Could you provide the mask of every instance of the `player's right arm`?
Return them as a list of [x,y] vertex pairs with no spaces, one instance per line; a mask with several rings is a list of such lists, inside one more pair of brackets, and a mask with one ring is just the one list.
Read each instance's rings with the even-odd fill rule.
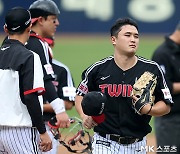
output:
[[78,113],[83,121],[83,126],[88,129],[90,129],[97,125],[93,120],[92,117],[84,114],[82,109],[81,104],[83,97],[79,95],[76,95],[75,100],[75,107]]
[[77,111],[81,118],[82,120],[85,116],[86,118],[86,116],[83,112],[81,105],[81,104],[83,97],[84,96],[76,95],[75,100],[75,107]]
[[54,85],[52,83],[53,76],[54,74],[52,67],[52,66],[50,63],[50,59],[48,51],[49,47],[36,37],[30,37],[30,38],[27,45],[25,46],[29,49],[37,53],[40,57],[43,70],[44,76],[44,83],[46,92],[45,94],[46,98],[51,105],[55,113],[56,113],[57,123],[56,123],[59,127],[63,128],[71,126],[70,125],[69,118],[66,112],[65,111],[64,103],[62,99],[58,98]]
[[85,70],[82,74],[82,80],[77,89],[76,92],[77,93],[75,97],[75,107],[80,116],[83,121],[83,123],[84,127],[90,129],[98,124],[93,120],[91,116],[85,115],[82,109],[81,103],[82,103],[83,96],[87,93],[88,93],[88,89],[91,88],[87,85],[91,85],[91,86],[93,85],[91,81],[92,81],[91,78],[92,74],[90,72],[89,75],[86,71],[89,69]]
[[65,128],[70,126],[69,118],[66,112],[65,111],[64,101],[62,99],[58,98],[57,93],[56,93],[54,85],[53,85],[51,80],[45,80],[45,88],[47,91],[45,94],[45,96],[48,101],[52,107],[54,111],[56,114],[57,121],[56,125],[57,125],[61,128]]

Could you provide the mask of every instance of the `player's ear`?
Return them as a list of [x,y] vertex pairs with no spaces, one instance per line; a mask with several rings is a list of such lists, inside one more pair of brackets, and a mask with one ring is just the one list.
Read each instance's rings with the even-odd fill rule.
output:
[[44,20],[45,20],[45,18],[41,16],[40,17],[39,16],[37,20],[40,25],[42,25]]
[[31,23],[27,29],[27,32],[30,33],[31,31],[32,24]]
[[111,36],[111,41],[114,46],[116,44],[116,40],[115,36]]

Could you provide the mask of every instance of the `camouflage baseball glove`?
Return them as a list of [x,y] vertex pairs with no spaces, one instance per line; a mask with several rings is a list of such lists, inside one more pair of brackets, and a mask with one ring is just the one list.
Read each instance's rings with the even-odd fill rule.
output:
[[[132,93],[131,91],[131,96],[134,96],[138,99],[134,100],[133,98],[132,102],[133,110],[134,108],[135,112],[141,115],[140,111],[145,105],[149,103],[152,107],[153,106],[155,97],[153,96],[154,90],[156,86],[157,82],[157,77],[152,73],[148,72],[144,72],[140,77],[135,83],[133,86]],[[148,111],[147,115],[149,113]]]

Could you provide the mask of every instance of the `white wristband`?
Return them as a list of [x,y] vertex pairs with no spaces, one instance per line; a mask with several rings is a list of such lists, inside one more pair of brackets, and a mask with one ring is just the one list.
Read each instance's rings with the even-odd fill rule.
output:
[[53,109],[56,114],[60,113],[65,112],[65,108],[64,101],[62,99],[58,98],[57,98],[50,103]]

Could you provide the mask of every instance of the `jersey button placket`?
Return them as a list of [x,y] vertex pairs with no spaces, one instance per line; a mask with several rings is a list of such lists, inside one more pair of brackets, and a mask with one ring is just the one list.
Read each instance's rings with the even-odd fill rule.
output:
[[[126,73],[124,71],[123,74],[123,79],[125,78]],[[122,79],[122,83],[124,83],[124,80],[123,81]]]

